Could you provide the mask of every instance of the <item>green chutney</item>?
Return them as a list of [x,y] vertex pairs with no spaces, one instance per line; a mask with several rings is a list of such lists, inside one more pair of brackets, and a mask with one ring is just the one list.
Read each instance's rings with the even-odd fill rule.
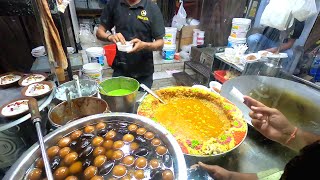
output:
[[118,90],[113,90],[107,93],[107,95],[112,96],[122,96],[127,95],[131,93],[132,93],[132,91],[127,89],[116,89]]

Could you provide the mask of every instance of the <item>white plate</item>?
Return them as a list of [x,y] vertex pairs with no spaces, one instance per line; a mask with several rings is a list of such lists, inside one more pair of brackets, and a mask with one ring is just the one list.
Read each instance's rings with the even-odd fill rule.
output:
[[268,54],[267,57],[270,58],[288,58],[288,57],[287,53],[281,53],[277,54],[271,53],[273,54]]
[[[257,61],[260,60],[261,56],[257,53],[252,53],[248,54],[242,57],[241,60],[241,61],[243,64],[248,63],[252,63]],[[251,60],[246,60],[250,57],[248,56],[255,56],[255,58]]]
[[222,86],[222,84],[217,81],[211,81],[209,84],[210,89],[211,91],[219,94],[221,90]]
[[268,51],[262,50],[263,51],[258,51],[258,54],[262,57],[267,57],[268,55],[272,55],[272,53]]
[[207,87],[203,85],[193,85],[192,88],[197,88],[209,91],[211,90]]

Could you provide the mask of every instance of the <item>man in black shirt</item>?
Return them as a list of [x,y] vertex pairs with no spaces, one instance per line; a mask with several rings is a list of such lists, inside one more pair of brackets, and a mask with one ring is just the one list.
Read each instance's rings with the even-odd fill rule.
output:
[[[247,39],[247,41],[248,47],[250,52],[256,52],[262,50],[266,50],[275,54],[280,43],[280,39],[279,39],[281,31],[277,29],[269,27],[266,27],[263,32],[262,34],[257,33],[257,34],[250,35]],[[284,69],[288,71],[292,62],[293,52],[291,48],[296,40],[297,39],[299,38],[303,30],[305,22],[301,22],[296,19],[294,21],[294,26],[288,38],[285,39],[283,44],[281,44],[280,51],[281,52],[287,53],[288,57],[288,58],[282,61],[282,65]]]
[[[123,45],[127,41],[131,41],[134,45],[133,49],[129,52],[121,52],[117,50],[117,53],[114,61],[112,65],[113,71],[113,77],[124,76],[135,78],[140,82],[151,88],[153,81],[154,66],[153,61],[153,52],[151,51],[161,50],[164,44],[163,39],[165,32],[163,17],[159,8],[157,5],[149,0],[110,0],[106,6],[100,18],[101,22],[97,32],[97,38],[104,41],[109,41],[115,43],[120,41]],[[116,34],[107,33],[108,29],[110,33],[114,26],[116,30]]]

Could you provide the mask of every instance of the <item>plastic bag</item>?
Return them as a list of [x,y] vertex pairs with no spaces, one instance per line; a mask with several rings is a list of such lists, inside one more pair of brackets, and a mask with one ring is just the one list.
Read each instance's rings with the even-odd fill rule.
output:
[[317,14],[317,9],[316,5],[315,0],[296,0],[295,5],[293,7],[292,11],[293,17],[300,21],[304,21],[308,18],[312,16]]
[[293,16],[291,19],[289,25],[289,27],[286,27],[288,19],[289,19],[292,9],[293,4],[292,3],[290,0],[270,0],[269,4],[268,4],[263,12],[260,20],[260,24],[266,26],[272,27],[282,31],[282,30],[286,30],[288,28],[292,26],[293,22]]
[[173,18],[172,23],[172,27],[176,27],[178,30],[179,31],[180,31],[182,27],[186,24],[186,20],[187,14],[183,6],[183,1],[180,5],[178,12]]

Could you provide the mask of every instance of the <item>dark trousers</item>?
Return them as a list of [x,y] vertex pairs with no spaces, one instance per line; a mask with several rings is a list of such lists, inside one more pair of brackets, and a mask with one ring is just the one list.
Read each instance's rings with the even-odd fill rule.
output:
[[[149,75],[149,76],[133,77],[129,75],[128,74],[123,72],[123,71],[118,69],[114,69],[114,71],[112,77],[116,77],[123,76],[130,77],[136,79],[140,84],[144,84],[145,85],[151,89],[153,82],[153,74]],[[139,90],[139,91],[143,91],[140,87]]]

